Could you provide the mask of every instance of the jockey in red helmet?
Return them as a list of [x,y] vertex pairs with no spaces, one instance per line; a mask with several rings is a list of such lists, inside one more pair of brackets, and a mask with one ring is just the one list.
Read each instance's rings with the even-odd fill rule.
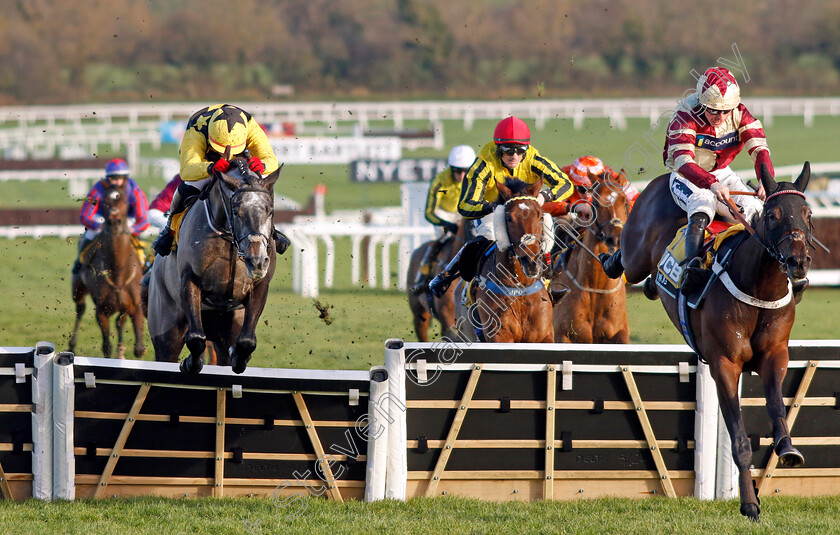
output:
[[[537,149],[530,144],[530,131],[526,123],[518,118],[511,116],[500,121],[495,127],[492,140],[481,149],[475,162],[468,171],[463,184],[458,210],[463,217],[473,220],[476,237],[473,241],[496,241],[492,215],[498,195],[496,184],[514,178],[531,185],[541,179],[547,187],[539,194],[542,202],[565,199],[573,193],[570,181],[557,164],[541,155]],[[458,263],[464,248],[462,248],[445,269],[428,286],[436,296],[441,296],[460,273]]]
[[[685,241],[687,265],[684,287],[687,291],[705,282],[706,273],[700,266],[700,257],[707,224],[718,214],[724,219],[731,220],[726,203],[731,191],[747,191],[744,182],[728,166],[745,147],[753,162],[756,176],[760,177],[761,164],[766,164],[770,173],[774,175],[769,149],[761,123],[752,116],[740,99],[740,89],[733,75],[726,68],[714,67],[709,69],[699,78],[695,92],[681,101],[672,115],[667,128],[663,156],[666,166],[671,170],[670,189],[673,199],[689,215],[689,225]],[[758,197],[738,195],[730,197],[742,210],[748,222],[763,210],[764,188],[760,187]]]

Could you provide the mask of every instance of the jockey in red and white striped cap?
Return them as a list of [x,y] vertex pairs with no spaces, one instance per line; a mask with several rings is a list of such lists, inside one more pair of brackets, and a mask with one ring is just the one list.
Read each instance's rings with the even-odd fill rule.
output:
[[[725,202],[730,196],[730,191],[746,191],[746,185],[728,166],[745,147],[753,160],[756,176],[760,176],[761,165],[766,164],[772,176],[774,172],[769,150],[761,123],[752,116],[740,99],[740,89],[733,75],[726,68],[714,67],[707,70],[698,80],[695,92],[681,101],[672,115],[666,131],[666,138],[663,156],[666,167],[672,170],[669,186],[673,199],[689,216],[689,227],[686,239],[686,258],[691,259],[700,256],[706,226],[718,213],[723,219],[732,220]],[[730,197],[742,209],[747,220],[753,219],[763,209],[764,190],[760,188],[758,197],[737,195]]]

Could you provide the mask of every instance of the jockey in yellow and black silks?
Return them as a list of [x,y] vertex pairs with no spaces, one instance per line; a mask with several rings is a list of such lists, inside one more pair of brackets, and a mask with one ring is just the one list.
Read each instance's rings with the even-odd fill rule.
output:
[[458,224],[462,217],[458,212],[458,205],[461,193],[462,183],[467,171],[474,161],[476,156],[474,150],[469,145],[457,145],[451,150],[448,159],[448,167],[436,175],[432,181],[428,193],[425,214],[426,220],[435,225],[437,234],[436,239],[427,247],[420,265],[412,290],[414,294],[418,295],[425,292],[428,288],[428,283],[431,279],[433,267],[443,246],[456,236],[458,232]]
[[[540,201],[545,202],[566,199],[573,191],[570,181],[557,164],[540,154],[536,148],[530,145],[530,131],[525,122],[511,115],[499,122],[494,131],[493,140],[485,145],[480,151],[477,158],[468,171],[463,185],[458,208],[460,214],[473,221],[475,236],[474,240],[495,241],[493,213],[498,195],[496,183],[515,178],[530,185],[542,180],[546,187],[540,194]],[[451,283],[461,274],[458,265],[463,248],[445,269],[430,282],[429,289],[437,296],[442,295]]]
[[[250,114],[238,107],[228,104],[219,104],[206,107],[194,113],[188,121],[180,147],[180,175],[183,181],[173,196],[169,219],[152,246],[160,256],[168,256],[175,236],[170,227],[172,216],[184,210],[184,200],[199,193],[209,183],[214,171],[226,172],[231,166],[228,159],[247,150],[250,154],[249,167],[252,171],[262,174],[269,174],[278,169],[278,163],[265,133],[262,128]],[[275,231],[275,240],[278,253],[282,253],[288,245],[288,239]]]

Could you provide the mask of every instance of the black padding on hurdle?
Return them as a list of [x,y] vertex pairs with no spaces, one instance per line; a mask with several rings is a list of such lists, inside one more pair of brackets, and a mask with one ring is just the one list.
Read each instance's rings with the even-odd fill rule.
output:
[[240,446],[232,449],[232,462],[238,465],[243,464],[244,460],[243,455],[243,450]]
[[565,453],[572,452],[573,450],[572,435],[572,431],[561,431],[560,436],[561,434],[561,438],[562,444],[561,451]]
[[834,410],[840,410],[840,392],[835,392],[834,394],[835,400]]
[[678,436],[676,439],[676,444],[675,451],[678,453],[685,453],[688,449],[688,439],[683,436]]
[[[431,346],[405,349],[406,361],[411,363],[424,358],[429,363],[439,363],[445,365],[455,363],[492,363],[555,364],[569,359],[576,364],[616,364],[617,360],[636,365],[676,365],[681,361],[694,365],[697,361],[696,356],[689,350],[664,353],[655,353],[643,350],[610,353],[581,350],[540,350],[511,348],[495,349],[491,346],[467,348],[454,344],[438,344]],[[836,347],[834,353],[836,359]]]
[[500,398],[500,407],[499,412],[504,413],[509,413],[511,409],[510,399],[511,398],[506,396]]
[[418,436],[418,442],[417,453],[427,453],[429,450],[427,436]]
[[274,421],[275,419],[274,415],[270,414],[263,415],[263,422],[262,429],[267,430],[273,430],[275,427]]
[[[16,454],[24,453],[24,449],[23,445],[26,440],[26,435],[23,429],[18,428],[12,431],[12,441],[13,445],[12,452]],[[31,432],[28,436],[31,441]]]
[[604,399],[600,397],[595,397],[593,401],[593,405],[592,414],[604,414]]
[[752,452],[756,452],[761,447],[760,444],[760,435],[756,434],[750,434],[749,437],[751,449]]
[[178,412],[174,411],[170,413],[169,418],[169,422],[170,426],[175,427],[179,425],[180,421],[180,416]]
[[97,446],[96,442],[88,442],[85,447],[86,451],[85,455],[85,459],[90,460],[95,460],[97,456]]

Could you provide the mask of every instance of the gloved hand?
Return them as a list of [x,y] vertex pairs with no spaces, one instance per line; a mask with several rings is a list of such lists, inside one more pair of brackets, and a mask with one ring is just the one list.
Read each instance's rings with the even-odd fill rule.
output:
[[448,232],[454,235],[458,233],[458,226],[457,224],[446,221],[445,220],[442,224],[443,228]]
[[572,205],[572,209],[575,215],[576,215],[584,221],[590,221],[593,216],[593,208],[589,203],[585,202],[580,202]]
[[542,205],[545,203],[554,201],[554,196],[550,189],[546,189],[539,193],[537,198],[540,205]]
[[224,158],[220,158],[219,160],[214,163],[211,163],[208,169],[209,174],[213,175],[214,171],[223,172],[227,172],[231,168],[231,164],[228,160]]
[[257,157],[252,157],[248,160],[248,164],[251,171],[262,174],[265,170],[265,166],[263,162]]

